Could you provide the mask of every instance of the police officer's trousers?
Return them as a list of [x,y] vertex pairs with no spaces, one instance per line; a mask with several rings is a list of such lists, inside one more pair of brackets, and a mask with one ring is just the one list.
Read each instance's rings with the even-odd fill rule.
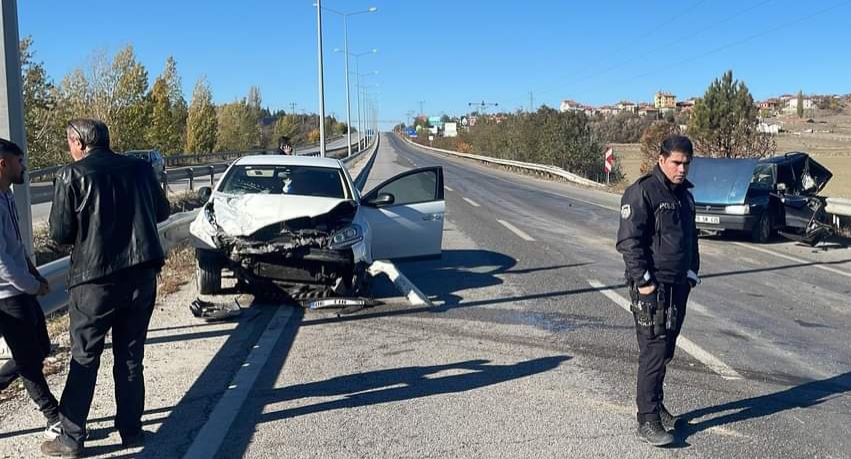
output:
[[658,288],[666,290],[664,297],[670,299],[676,311],[676,317],[664,337],[654,336],[642,327],[636,327],[637,338],[639,347],[639,362],[636,399],[638,411],[637,416],[639,423],[659,419],[660,408],[664,398],[663,385],[666,372],[666,367],[673,357],[677,338],[679,334],[685,317],[686,305],[690,291],[690,286],[686,283],[677,285],[660,284]]

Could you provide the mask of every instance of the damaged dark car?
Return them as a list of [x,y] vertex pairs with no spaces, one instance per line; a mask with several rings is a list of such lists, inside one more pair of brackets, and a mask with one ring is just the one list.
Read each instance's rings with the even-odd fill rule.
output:
[[694,157],[689,174],[689,179],[695,186],[692,191],[695,199],[697,228],[703,233],[716,234],[726,231],[746,232],[754,242],[765,243],[777,233],[791,239],[814,245],[830,235],[833,231],[826,219],[825,198],[818,195],[832,177],[832,173],[805,153],[792,152],[764,159],[729,159]]

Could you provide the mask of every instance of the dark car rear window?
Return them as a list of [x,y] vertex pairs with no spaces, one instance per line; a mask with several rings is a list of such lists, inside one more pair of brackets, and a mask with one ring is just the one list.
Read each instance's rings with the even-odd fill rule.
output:
[[222,182],[219,191],[230,194],[281,194],[326,197],[345,199],[348,195],[340,169],[319,167],[303,166],[239,165],[232,168]]

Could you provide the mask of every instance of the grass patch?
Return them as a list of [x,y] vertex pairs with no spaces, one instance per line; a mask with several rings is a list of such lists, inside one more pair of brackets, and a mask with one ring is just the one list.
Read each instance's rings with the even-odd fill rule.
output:
[[192,210],[201,207],[207,202],[202,200],[196,191],[186,191],[169,195],[168,199],[170,204],[170,211],[172,214]]

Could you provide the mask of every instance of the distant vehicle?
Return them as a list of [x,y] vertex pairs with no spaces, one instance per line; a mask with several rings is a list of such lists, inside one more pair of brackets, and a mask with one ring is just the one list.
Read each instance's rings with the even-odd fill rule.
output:
[[158,179],[162,179],[163,174],[165,170],[165,161],[161,153],[155,149],[151,149],[149,150],[132,150],[124,152],[124,155],[135,157],[143,160],[153,168],[156,174]]
[[329,297],[362,297],[367,293],[369,282],[368,267],[375,260],[440,256],[445,208],[442,167],[429,167],[407,171],[387,180],[362,197],[342,163],[337,159],[282,155],[245,156],[232,164],[214,189],[203,187],[198,192],[207,202],[190,227],[191,243],[196,249],[197,266],[196,279],[201,294],[217,293],[221,288],[222,269],[231,270],[239,285],[259,296],[285,300],[305,301]]
[[832,177],[832,173],[805,153],[791,152],[786,154],[760,160],[752,159],[727,159],[694,157],[688,178],[695,186],[693,191],[696,207],[696,221],[698,229],[703,232],[713,234],[728,230],[743,231],[749,233],[753,242],[765,243],[778,231],[785,237],[814,245],[833,232],[831,227],[826,221],[825,198],[817,195]]

